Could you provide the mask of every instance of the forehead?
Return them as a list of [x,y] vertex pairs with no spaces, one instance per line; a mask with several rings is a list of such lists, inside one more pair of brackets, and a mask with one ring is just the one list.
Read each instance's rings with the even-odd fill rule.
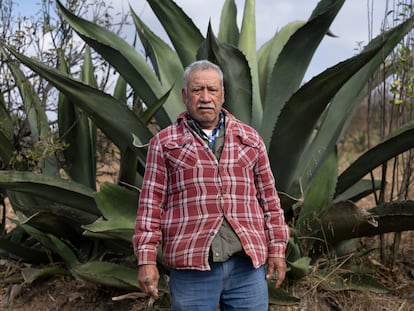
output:
[[220,76],[218,72],[216,70],[212,69],[208,69],[206,70],[197,70],[193,72],[189,75],[189,83],[209,83],[220,84]]

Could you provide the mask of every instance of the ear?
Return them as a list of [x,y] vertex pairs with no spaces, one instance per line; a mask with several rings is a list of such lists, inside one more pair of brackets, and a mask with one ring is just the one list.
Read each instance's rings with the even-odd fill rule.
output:
[[187,96],[185,88],[182,88],[182,93],[181,91],[182,95],[183,103],[187,102],[186,101]]

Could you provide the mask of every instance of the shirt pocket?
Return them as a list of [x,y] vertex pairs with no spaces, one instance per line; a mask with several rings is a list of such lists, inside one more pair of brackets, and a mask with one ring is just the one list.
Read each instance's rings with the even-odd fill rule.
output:
[[260,144],[260,140],[247,136],[239,136],[240,144],[240,146],[238,154],[239,155],[238,160],[238,164],[242,167],[248,167],[250,168],[254,166],[257,162],[257,161],[259,154]]
[[196,150],[192,139],[187,137],[183,137],[182,139],[173,140],[166,143],[164,147],[165,155],[165,161],[167,166],[170,171],[174,171],[186,169],[194,167],[198,161],[196,154]]

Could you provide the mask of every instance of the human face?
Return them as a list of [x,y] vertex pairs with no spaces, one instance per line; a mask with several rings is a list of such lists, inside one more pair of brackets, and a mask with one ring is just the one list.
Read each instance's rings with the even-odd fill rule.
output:
[[209,69],[207,70],[199,70],[192,73],[189,76],[187,85],[187,89],[183,88],[182,92],[183,100],[191,117],[197,121],[202,129],[213,129],[219,120],[219,116],[224,99],[224,92],[220,78],[220,77],[217,71],[213,69]]

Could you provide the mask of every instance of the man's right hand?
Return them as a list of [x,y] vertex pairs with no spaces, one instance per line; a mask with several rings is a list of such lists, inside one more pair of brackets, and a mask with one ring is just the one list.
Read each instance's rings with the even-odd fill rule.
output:
[[156,299],[158,298],[158,283],[160,276],[159,277],[159,272],[156,265],[148,264],[146,265],[140,265],[138,269],[138,283],[141,290],[148,295]]

